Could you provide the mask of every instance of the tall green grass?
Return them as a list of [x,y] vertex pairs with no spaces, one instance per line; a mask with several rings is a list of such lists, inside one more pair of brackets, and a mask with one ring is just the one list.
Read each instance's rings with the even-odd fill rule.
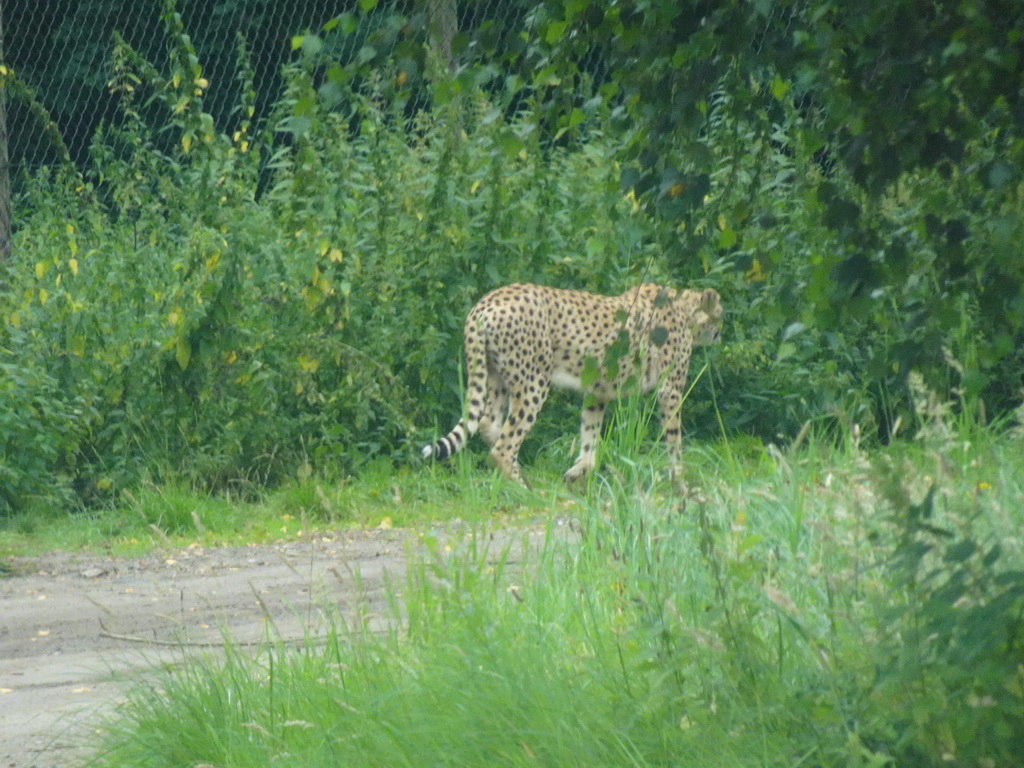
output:
[[684,511],[662,481],[664,461],[648,446],[624,452],[613,429],[609,451],[634,463],[601,468],[579,501],[572,525],[559,524],[565,498],[549,497],[544,540],[513,534],[497,545],[482,521],[462,536],[410,548],[406,578],[392,586],[385,631],[358,616],[336,616],[326,638],[312,638],[303,650],[272,642],[254,654],[228,642],[225,655],[193,657],[187,664],[155,673],[106,724],[98,760],[110,765],[467,766],[757,766],[1012,765],[1024,730],[1021,622],[1024,594],[1020,530],[1024,515],[1024,456],[1017,436],[959,425],[941,437],[924,434],[917,442],[865,450],[853,433],[836,446],[811,435],[798,446],[689,445],[685,457],[691,493]]

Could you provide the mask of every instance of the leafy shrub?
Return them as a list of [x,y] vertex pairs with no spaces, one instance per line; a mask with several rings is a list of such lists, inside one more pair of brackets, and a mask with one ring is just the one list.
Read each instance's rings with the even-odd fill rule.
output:
[[[18,400],[6,411],[25,428],[9,431],[11,488],[70,487],[89,504],[145,478],[248,492],[310,468],[347,473],[372,457],[401,457],[417,426],[447,421],[459,410],[457,365],[464,312],[483,292],[501,283],[527,279],[612,291],[636,280],[647,257],[642,220],[619,192],[612,145],[596,133],[570,150],[541,146],[528,115],[508,117],[481,95],[408,120],[397,102],[381,99],[372,80],[361,90],[347,88],[342,106],[313,87],[316,62],[299,59],[285,74],[287,86],[271,122],[260,132],[248,122],[253,96],[241,50],[240,120],[232,131],[216,131],[202,105],[206,82],[188,41],[168,16],[172,70],[165,76],[119,41],[115,51],[112,84],[122,98],[121,118],[96,133],[92,166],[82,178],[72,170],[33,179],[20,202],[16,248],[0,310],[6,322],[0,338],[15,366],[3,396],[25,398],[25,375],[37,380],[35,412]],[[37,411],[46,423],[66,422],[21,457],[16,453]],[[18,490],[5,503],[20,507],[25,492]]]
[[[687,424],[698,433],[743,432],[765,439],[795,434],[810,420],[826,428],[858,424],[887,438],[915,418],[906,378],[916,368],[934,389],[963,391],[962,409],[984,412],[986,399],[1001,413],[1020,388],[1020,353],[1013,324],[1020,297],[985,286],[988,250],[1007,268],[1020,219],[1012,184],[997,173],[998,195],[983,199],[965,235],[954,224],[961,201],[977,192],[968,179],[921,171],[880,200],[858,197],[857,184],[819,159],[814,116],[783,104],[778,114],[752,117],[722,88],[706,103],[706,126],[694,151],[710,164],[707,176],[666,168],[655,199],[634,186],[650,175],[618,160],[634,139],[607,89],[552,123],[542,97],[485,65],[421,79],[425,61],[360,61],[355,48],[313,36],[296,40],[297,58],[284,70],[284,89],[266,122],[254,123],[256,93],[245,46],[238,47],[238,104],[232,125],[218,126],[204,106],[209,83],[176,14],[167,11],[169,61],[158,67],[115,39],[109,83],[122,102],[119,116],[96,132],[85,172],[65,168],[28,180],[17,210],[16,246],[0,297],[0,347],[12,372],[3,391],[12,424],[6,505],[21,505],[31,489],[69,489],[90,504],[144,477],[253,492],[302,470],[353,472],[369,458],[406,459],[417,431],[445,430],[460,407],[459,357],[464,313],[484,292],[504,282],[533,281],[612,293],[644,280],[719,288],[727,311],[724,344],[705,353],[711,364],[687,401]],[[962,249],[965,269],[948,288],[936,289],[934,242],[924,235],[937,225],[949,231],[948,246]],[[569,433],[557,399],[534,434],[534,445]],[[993,163],[1001,150],[995,139],[965,144],[971,162]],[[18,449],[37,414],[41,424],[67,423],[22,453]],[[331,34],[364,34],[357,25],[337,22]],[[395,20],[378,19],[381,35],[405,28]],[[19,381],[39,382],[33,408]]]

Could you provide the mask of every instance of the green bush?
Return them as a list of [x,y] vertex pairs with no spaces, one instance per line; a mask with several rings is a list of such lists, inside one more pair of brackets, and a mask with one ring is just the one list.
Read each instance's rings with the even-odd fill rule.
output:
[[[550,122],[542,96],[484,66],[467,67],[451,77],[402,79],[410,62],[334,60],[332,52],[350,49],[312,35],[298,40],[296,59],[283,71],[285,87],[268,119],[256,124],[249,54],[239,46],[237,107],[233,125],[217,126],[203,105],[208,82],[175,13],[167,13],[169,61],[157,67],[115,39],[110,87],[120,97],[121,113],[95,133],[89,168],[46,171],[27,181],[18,203],[14,255],[4,267],[0,319],[6,434],[3,504],[17,508],[34,495],[96,503],[143,478],[254,493],[302,470],[348,473],[371,459],[408,460],[409,443],[450,427],[461,407],[458,371],[463,317],[480,295],[501,283],[531,281],[612,293],[644,280],[719,288],[727,311],[723,344],[701,353],[710,365],[686,403],[686,425],[698,435],[747,433],[765,440],[797,434],[808,421],[844,434],[853,424],[887,438],[917,420],[906,382],[912,369],[942,393],[961,389],[964,411],[1004,413],[1020,389],[1020,354],[1011,325],[1021,299],[985,282],[985,252],[1012,267],[1012,235],[1021,225],[1011,183],[1002,178],[997,196],[977,198],[970,179],[921,171],[878,199],[866,199],[841,171],[818,163],[813,118],[789,106],[754,120],[721,89],[706,105],[707,123],[696,149],[713,167],[707,177],[667,171],[655,200],[632,186],[644,177],[618,159],[633,139],[609,91],[600,91],[566,121]],[[572,433],[577,398],[556,397],[525,451]],[[963,252],[965,271],[948,285],[937,285],[934,241],[924,235],[943,226]],[[994,139],[966,143],[966,159],[993,163],[1001,145]],[[980,200],[964,239],[952,221],[965,198]]]
[[[143,479],[249,492],[311,468],[340,474],[378,457],[404,458],[417,429],[449,422],[460,409],[457,371],[463,318],[468,307],[489,288],[518,279],[617,291],[638,278],[648,257],[643,219],[620,194],[612,144],[595,131],[570,150],[542,146],[528,114],[509,118],[480,94],[443,109],[406,119],[397,102],[384,100],[372,85],[345,91],[344,106],[327,102],[313,85],[313,64],[301,59],[285,73],[287,88],[270,123],[259,132],[245,120],[254,94],[242,77],[239,123],[231,133],[216,131],[202,108],[204,81],[187,42],[172,26],[171,72],[165,77],[122,43],[115,49],[113,86],[122,95],[121,119],[97,132],[87,173],[42,174],[25,187],[0,315],[6,319],[0,338],[11,373],[1,390],[8,422],[7,507],[22,507],[27,494],[72,487],[80,501],[92,504]],[[150,124],[156,104],[163,107],[172,131]],[[31,378],[35,406],[23,404]],[[36,448],[21,452],[27,434]]]

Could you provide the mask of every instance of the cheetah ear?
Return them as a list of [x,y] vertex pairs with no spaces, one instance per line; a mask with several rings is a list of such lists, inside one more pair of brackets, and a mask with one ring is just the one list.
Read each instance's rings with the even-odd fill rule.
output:
[[710,288],[703,290],[700,303],[701,309],[707,312],[718,306],[720,303],[720,296],[716,290]]

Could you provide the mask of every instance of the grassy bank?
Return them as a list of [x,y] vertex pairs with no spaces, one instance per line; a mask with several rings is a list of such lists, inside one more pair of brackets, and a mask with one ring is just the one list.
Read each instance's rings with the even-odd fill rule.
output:
[[839,449],[812,440],[790,448],[733,443],[690,448],[686,460],[693,493],[683,512],[654,475],[646,452],[615,455],[578,501],[555,496],[554,480],[531,514],[571,513],[579,523],[579,540],[552,535],[512,567],[486,555],[485,533],[497,515],[524,508],[518,492],[468,466],[452,474],[426,468],[381,483],[372,517],[395,517],[420,488],[424,518],[442,519],[474,506],[477,524],[464,545],[415,553],[405,583],[395,587],[394,616],[402,628],[381,636],[338,618],[326,644],[304,652],[271,644],[254,654],[229,647],[225,658],[198,657],[135,688],[127,705],[105,726],[102,760],[115,765],[406,765],[693,766],[1010,765],[1024,730],[1024,681],[1019,627],[1024,600],[1020,530],[1024,515],[1024,458],[1019,438],[971,427],[932,430],[913,443],[865,451],[852,437]]

